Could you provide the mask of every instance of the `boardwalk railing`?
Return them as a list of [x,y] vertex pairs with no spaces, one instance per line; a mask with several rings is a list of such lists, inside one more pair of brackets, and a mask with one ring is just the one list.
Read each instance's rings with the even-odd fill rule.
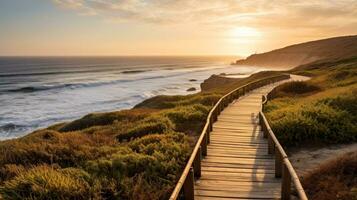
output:
[[232,102],[240,97],[245,95],[248,92],[257,88],[277,82],[283,80],[289,79],[291,75],[285,74],[266,78],[253,82],[247,84],[235,89],[222,97],[218,101],[213,107],[209,113],[207,117],[205,125],[200,135],[189,159],[184,169],[182,174],[175,187],[170,197],[170,200],[175,200],[182,196],[185,199],[190,200],[194,199],[194,182],[195,178],[198,179],[201,175],[201,161],[203,157],[207,155],[207,146],[210,141],[210,133],[212,130],[213,123],[217,120],[218,116],[224,108],[228,106]]
[[289,200],[291,196],[291,185],[292,181],[299,199],[304,200],[308,199],[298,177],[283,148],[276,137],[269,124],[263,112],[264,106],[271,97],[275,93],[276,89],[274,89],[266,95],[268,96],[263,96],[262,103],[262,110],[259,114],[259,121],[265,138],[268,138],[268,154],[275,154],[275,176],[278,178],[282,177],[281,199],[285,200]]

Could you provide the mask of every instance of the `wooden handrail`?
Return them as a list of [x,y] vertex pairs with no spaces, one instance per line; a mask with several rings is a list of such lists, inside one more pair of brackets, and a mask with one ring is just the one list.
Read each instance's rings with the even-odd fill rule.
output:
[[176,185],[170,197],[170,200],[176,200],[180,195],[182,188],[183,190],[183,195],[185,199],[194,199],[194,177],[199,178],[201,174],[201,168],[200,164],[202,156],[207,156],[207,145],[210,141],[210,134],[209,134],[212,130],[212,124],[216,121],[218,116],[222,110],[232,102],[240,97],[244,95],[248,92],[255,89],[269,84],[290,78],[290,74],[283,74],[281,75],[273,76],[249,83],[242,86],[233,90],[227,94],[220,98],[210,111],[207,117],[205,125],[189,158],[183,171],[181,176]]
[[269,92],[266,96],[263,96],[262,101],[262,110],[259,114],[260,124],[265,136],[268,137],[268,152],[271,153],[275,153],[275,177],[282,177],[282,181],[281,196],[283,200],[289,200],[291,197],[291,183],[292,181],[298,196],[300,200],[305,200],[309,200],[308,199],[299,179],[294,169],[278,139],[277,139],[266,118],[263,112],[264,106],[272,95],[271,94],[275,92],[274,88],[273,90]]

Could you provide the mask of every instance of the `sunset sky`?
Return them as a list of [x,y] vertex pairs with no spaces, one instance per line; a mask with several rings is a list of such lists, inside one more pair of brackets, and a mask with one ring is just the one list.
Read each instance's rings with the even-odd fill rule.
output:
[[279,0],[146,0],[0,0],[0,55],[237,55],[246,56],[252,53],[266,51],[296,43],[335,36],[350,35],[357,34],[357,0],[317,0],[303,1]]

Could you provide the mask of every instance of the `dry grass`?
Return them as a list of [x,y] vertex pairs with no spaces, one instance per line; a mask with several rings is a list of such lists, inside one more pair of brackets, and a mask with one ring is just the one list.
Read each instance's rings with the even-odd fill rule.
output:
[[302,182],[304,188],[310,200],[356,200],[357,198],[357,152],[351,152],[339,157],[332,161],[326,163],[322,165],[317,169],[305,176]]

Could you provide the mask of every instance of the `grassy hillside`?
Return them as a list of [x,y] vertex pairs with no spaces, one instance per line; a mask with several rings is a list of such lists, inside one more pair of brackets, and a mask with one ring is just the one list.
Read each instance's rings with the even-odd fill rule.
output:
[[312,76],[310,80],[306,82],[293,82],[284,84],[276,88],[275,92],[274,99],[267,104],[265,111],[273,129],[282,143],[285,147],[294,146],[305,146],[308,144],[315,145],[320,144],[322,145],[334,143],[345,143],[357,141],[357,57],[351,59],[341,60],[330,62],[322,62],[300,67],[292,70],[292,73]]
[[67,123],[57,124],[45,129],[36,131],[22,138],[0,142],[0,194],[3,199],[113,199],[166,199],[170,194],[189,156],[196,139],[200,132],[210,109],[222,95],[239,86],[277,72],[265,72],[225,85],[221,89],[187,96],[158,96],[147,100],[139,104],[132,109],[106,113],[95,113],[87,115],[80,119]]
[[245,65],[265,66],[276,67],[293,67],[313,62],[320,60],[325,60],[342,59],[351,57],[357,55],[357,36],[356,35],[352,36],[345,36],[312,41],[304,43],[297,44],[274,50],[269,52],[251,55],[246,59],[237,61],[236,64]]
[[[272,128],[282,144],[287,148],[294,146],[300,148],[324,146],[329,144],[357,142],[357,57],[348,59],[331,61],[327,62],[321,61],[299,67],[292,70],[293,73],[312,76],[310,80],[305,82],[292,82],[284,84],[276,88],[273,96],[273,100],[268,102],[265,112]],[[357,184],[356,180],[357,158],[357,153],[356,152],[339,157],[324,164],[303,177],[302,182],[309,198],[313,200],[348,200],[357,199]]]

